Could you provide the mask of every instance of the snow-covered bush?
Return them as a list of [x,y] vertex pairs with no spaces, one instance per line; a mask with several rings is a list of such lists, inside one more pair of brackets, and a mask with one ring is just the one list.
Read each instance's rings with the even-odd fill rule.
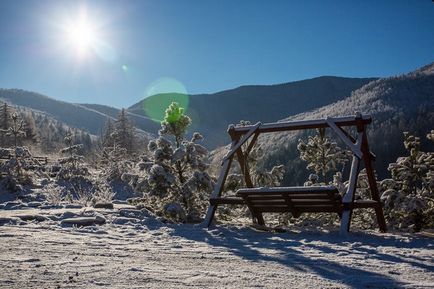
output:
[[100,157],[100,161],[102,165],[101,174],[104,179],[109,182],[120,180],[123,174],[131,171],[133,167],[132,161],[128,158],[127,149],[119,146],[116,140],[118,137],[118,131],[113,131],[110,136],[113,140],[112,142],[112,146],[107,146],[103,147]]
[[[125,173],[121,178],[130,183],[138,191],[143,192],[143,201],[145,206],[157,213],[176,221],[185,222],[199,222],[208,205],[209,193],[213,187],[213,181],[206,171],[208,167],[208,150],[198,143],[204,138],[199,133],[195,132],[190,140],[185,139],[185,134],[191,120],[177,103],[172,103],[167,110],[159,132],[160,136],[148,143],[149,156],[141,156],[141,160],[136,167],[137,173]],[[174,143],[170,142],[170,138],[174,139]]]
[[60,169],[57,174],[57,179],[62,180],[75,180],[84,179],[84,177],[89,175],[89,171],[83,162],[83,156],[79,154],[82,148],[82,144],[73,144],[73,135],[69,132],[64,140],[66,145],[67,146],[60,151],[65,157],[60,158],[58,161],[60,165]]
[[22,190],[22,185],[32,185],[32,175],[38,172],[41,168],[37,166],[31,155],[30,151],[25,147],[16,147],[13,149],[6,149],[2,148],[0,153],[7,155],[9,158],[0,163],[0,171],[1,187],[9,191],[14,191],[14,192]]
[[32,155],[27,147],[18,146],[18,140],[26,135],[24,128],[24,122],[15,111],[11,116],[9,126],[5,129],[0,129],[0,133],[2,133],[2,138],[4,137],[12,139],[14,144],[13,148],[0,148],[0,156],[4,159],[0,163],[0,187],[6,190],[15,192],[23,190],[23,185],[31,185],[35,174],[40,175],[45,169],[37,160],[32,157]]
[[[386,179],[381,182],[382,194],[381,199],[384,203],[385,215],[390,226],[400,229],[407,230],[418,231],[424,228],[432,228],[434,225],[434,152],[422,152],[420,149],[420,138],[416,137],[406,132],[404,134],[404,145],[410,155],[398,158],[396,162],[389,165],[389,170],[391,174],[391,179]],[[428,139],[433,140],[434,136],[434,130],[427,135]]]

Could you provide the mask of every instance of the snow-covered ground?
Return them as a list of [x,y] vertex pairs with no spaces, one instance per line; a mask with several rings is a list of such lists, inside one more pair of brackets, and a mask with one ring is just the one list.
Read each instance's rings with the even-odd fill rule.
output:
[[[382,233],[367,231],[352,232],[348,238],[340,238],[337,231],[327,232],[294,231],[281,233],[259,231],[247,226],[221,225],[208,230],[192,225],[170,225],[162,223],[147,214],[126,206],[117,206],[114,210],[102,209],[30,209],[0,210],[0,267],[0,288],[220,288],[434,288],[434,238],[419,235]],[[106,224],[78,228],[59,225],[63,219],[83,215],[104,217]],[[40,221],[23,221],[37,217]]]

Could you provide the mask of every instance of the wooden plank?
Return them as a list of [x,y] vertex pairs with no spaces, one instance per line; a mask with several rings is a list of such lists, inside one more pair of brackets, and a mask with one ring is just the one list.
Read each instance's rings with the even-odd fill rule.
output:
[[236,197],[226,197],[222,198],[212,198],[210,199],[210,203],[211,205],[228,204],[241,204],[239,205],[245,204],[244,200],[242,198]]
[[[321,128],[325,128],[329,126],[326,121],[326,119],[319,119],[315,120],[311,120],[291,121],[268,123],[262,124],[260,128],[258,129],[258,133],[264,133],[284,131],[300,130],[309,129]],[[352,126],[356,125],[356,116],[348,116],[344,117],[338,117],[334,118],[336,125],[341,126]],[[234,134],[239,135],[246,133],[253,126],[246,126],[242,127],[234,127]],[[371,116],[363,115],[362,120],[363,124],[368,124],[372,122]]]
[[[242,137],[237,143],[234,147],[231,148],[231,149],[223,159],[222,163],[223,162],[228,159],[232,157],[235,153],[258,129],[261,125],[260,121],[253,126],[250,127],[250,128]],[[229,130],[233,130],[237,128],[234,127]]]
[[288,213],[294,212],[298,213],[298,214],[307,212],[312,213],[326,212],[325,213],[331,212],[340,213],[341,211],[340,207],[336,206],[294,206],[293,211],[289,211],[287,206],[271,206],[269,207],[255,207],[254,210],[258,212],[265,213],[285,213],[290,212]]
[[290,207],[292,206],[296,206],[313,205],[311,206],[320,205],[336,205],[336,204],[340,205],[342,203],[338,201],[322,200],[296,200],[288,198],[289,199],[283,200],[277,200],[257,201],[249,200],[253,207],[254,206],[267,206],[282,205],[286,205]]
[[357,200],[353,203],[352,202],[351,207],[356,208],[376,208],[381,207],[381,202],[378,202],[374,200]]
[[236,194],[244,194],[248,193],[251,194],[260,193],[264,194],[273,193],[311,193],[329,193],[327,192],[334,193],[338,193],[337,187],[333,186],[297,186],[293,187],[269,187],[249,188],[239,189]]
[[329,200],[333,199],[337,200],[341,200],[341,196],[337,194],[336,195],[324,194],[296,194],[292,193],[288,194],[267,194],[263,195],[255,194],[249,194],[245,193],[247,194],[240,194],[239,196],[248,198],[250,200],[259,200],[280,199],[285,199],[288,197],[292,199],[318,199]]

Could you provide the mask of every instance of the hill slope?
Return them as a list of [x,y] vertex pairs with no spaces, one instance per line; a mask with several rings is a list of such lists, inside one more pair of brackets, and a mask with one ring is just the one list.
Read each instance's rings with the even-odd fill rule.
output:
[[[191,95],[187,97],[189,103],[187,113],[193,118],[193,129],[204,134],[207,146],[212,148],[227,143],[228,139],[226,132],[228,124],[237,123],[242,120],[269,122],[326,105],[349,96],[352,91],[357,89],[375,79],[371,78],[349,78],[325,76],[306,80],[274,85],[255,85],[245,86],[212,94]],[[185,104],[186,95],[178,94],[158,94],[147,98],[129,108],[128,111],[141,115],[145,115],[145,110],[150,109],[148,104],[159,103],[157,109],[164,109],[172,101],[178,101]]]
[[[16,89],[0,89],[0,99],[14,105],[28,108],[36,111],[40,111],[51,116],[59,121],[64,123],[69,126],[85,130],[92,134],[96,135],[100,134],[108,118],[116,118],[119,111],[118,109],[103,105],[75,104],[57,100],[34,92]],[[145,132],[149,130],[155,130],[159,125],[144,116],[137,116],[129,114],[136,127]]]
[[[381,179],[388,175],[387,167],[389,163],[394,162],[396,158],[405,154],[403,143],[403,132],[407,131],[421,137],[423,150],[434,151],[434,145],[426,140],[425,136],[434,126],[434,62],[413,72],[399,76],[380,79],[371,82],[352,93],[350,97],[308,112],[289,117],[285,120],[294,120],[324,118],[328,116],[351,115],[357,111],[372,115],[374,121],[368,128],[368,136],[371,148],[377,156],[375,166]],[[262,137],[260,141],[265,150],[270,152],[265,164],[269,166],[277,162],[285,164],[287,170],[285,180],[285,184],[301,183],[305,180],[308,173],[304,168],[306,164],[298,159],[298,153],[296,148],[297,140],[301,134],[276,134]],[[332,132],[328,132],[329,136],[335,137]]]

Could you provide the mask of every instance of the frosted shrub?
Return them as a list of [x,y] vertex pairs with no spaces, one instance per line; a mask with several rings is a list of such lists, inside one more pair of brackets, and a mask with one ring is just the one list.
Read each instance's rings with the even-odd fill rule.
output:
[[[198,143],[204,138],[199,133],[195,132],[190,140],[185,139],[185,131],[191,123],[190,119],[176,103],[172,103],[167,110],[158,138],[148,143],[149,156],[141,156],[141,160],[137,165],[138,174],[125,173],[122,177],[123,181],[127,181],[138,191],[144,192],[143,204],[158,214],[163,215],[173,220],[181,222],[199,222],[207,206],[209,194],[213,187],[213,181],[206,171],[208,167],[208,150]],[[174,140],[174,145],[170,140],[171,136]]]
[[62,188],[52,183],[50,183],[43,188],[42,192],[45,196],[47,201],[51,204],[57,205],[61,203],[64,199],[63,195]]
[[307,169],[313,171],[317,176],[321,176],[321,180],[324,184],[328,183],[327,177],[330,173],[334,173],[347,162],[351,156],[351,151],[341,149],[337,144],[325,136],[325,129],[322,128],[318,130],[318,134],[314,136],[309,136],[307,142],[300,139],[297,148],[300,154],[300,158],[308,163]]
[[4,162],[0,163],[0,173],[4,173],[0,176],[1,182],[1,186],[7,190],[12,191],[20,191],[23,189],[22,185],[32,185],[32,175],[40,173],[43,168],[39,167],[34,161],[30,152],[27,147],[16,147],[13,149],[2,149],[2,153],[9,156],[10,158]]
[[107,146],[103,148],[101,154],[100,158],[102,166],[102,176],[109,182],[114,181],[121,180],[122,175],[127,172],[131,171],[133,164],[127,157],[127,149],[122,147],[118,145],[116,139],[118,139],[118,132],[114,131],[110,136],[112,139],[112,146]]
[[[385,215],[390,226],[404,230],[418,231],[424,228],[432,228],[434,224],[434,183],[433,179],[434,173],[434,152],[420,152],[420,139],[405,132],[404,135],[404,145],[408,152],[408,156],[398,158],[396,162],[390,164],[388,169],[391,173],[391,179],[386,179],[381,182],[382,194],[381,199],[384,203]],[[428,139],[433,140],[434,130],[427,135]]]
[[72,135],[69,131],[64,140],[67,146],[60,151],[65,157],[59,159],[58,161],[61,166],[60,170],[57,174],[57,178],[60,180],[75,180],[84,179],[84,176],[90,175],[88,169],[84,166],[83,161],[83,156],[79,154],[79,153],[82,148],[82,144],[73,144]]
[[6,122],[6,129],[0,129],[0,133],[2,134],[2,142],[4,142],[3,137],[12,139],[14,144],[13,149],[0,148],[0,154],[4,157],[8,157],[9,159],[0,163],[0,173],[4,173],[0,176],[1,186],[5,189],[11,191],[22,191],[22,185],[28,185],[32,184],[31,178],[32,170],[36,171],[41,169],[33,159],[31,154],[28,148],[18,146],[18,140],[26,135],[25,131],[23,130],[24,126],[24,122],[20,118],[16,112],[13,112],[10,118],[11,122]]

